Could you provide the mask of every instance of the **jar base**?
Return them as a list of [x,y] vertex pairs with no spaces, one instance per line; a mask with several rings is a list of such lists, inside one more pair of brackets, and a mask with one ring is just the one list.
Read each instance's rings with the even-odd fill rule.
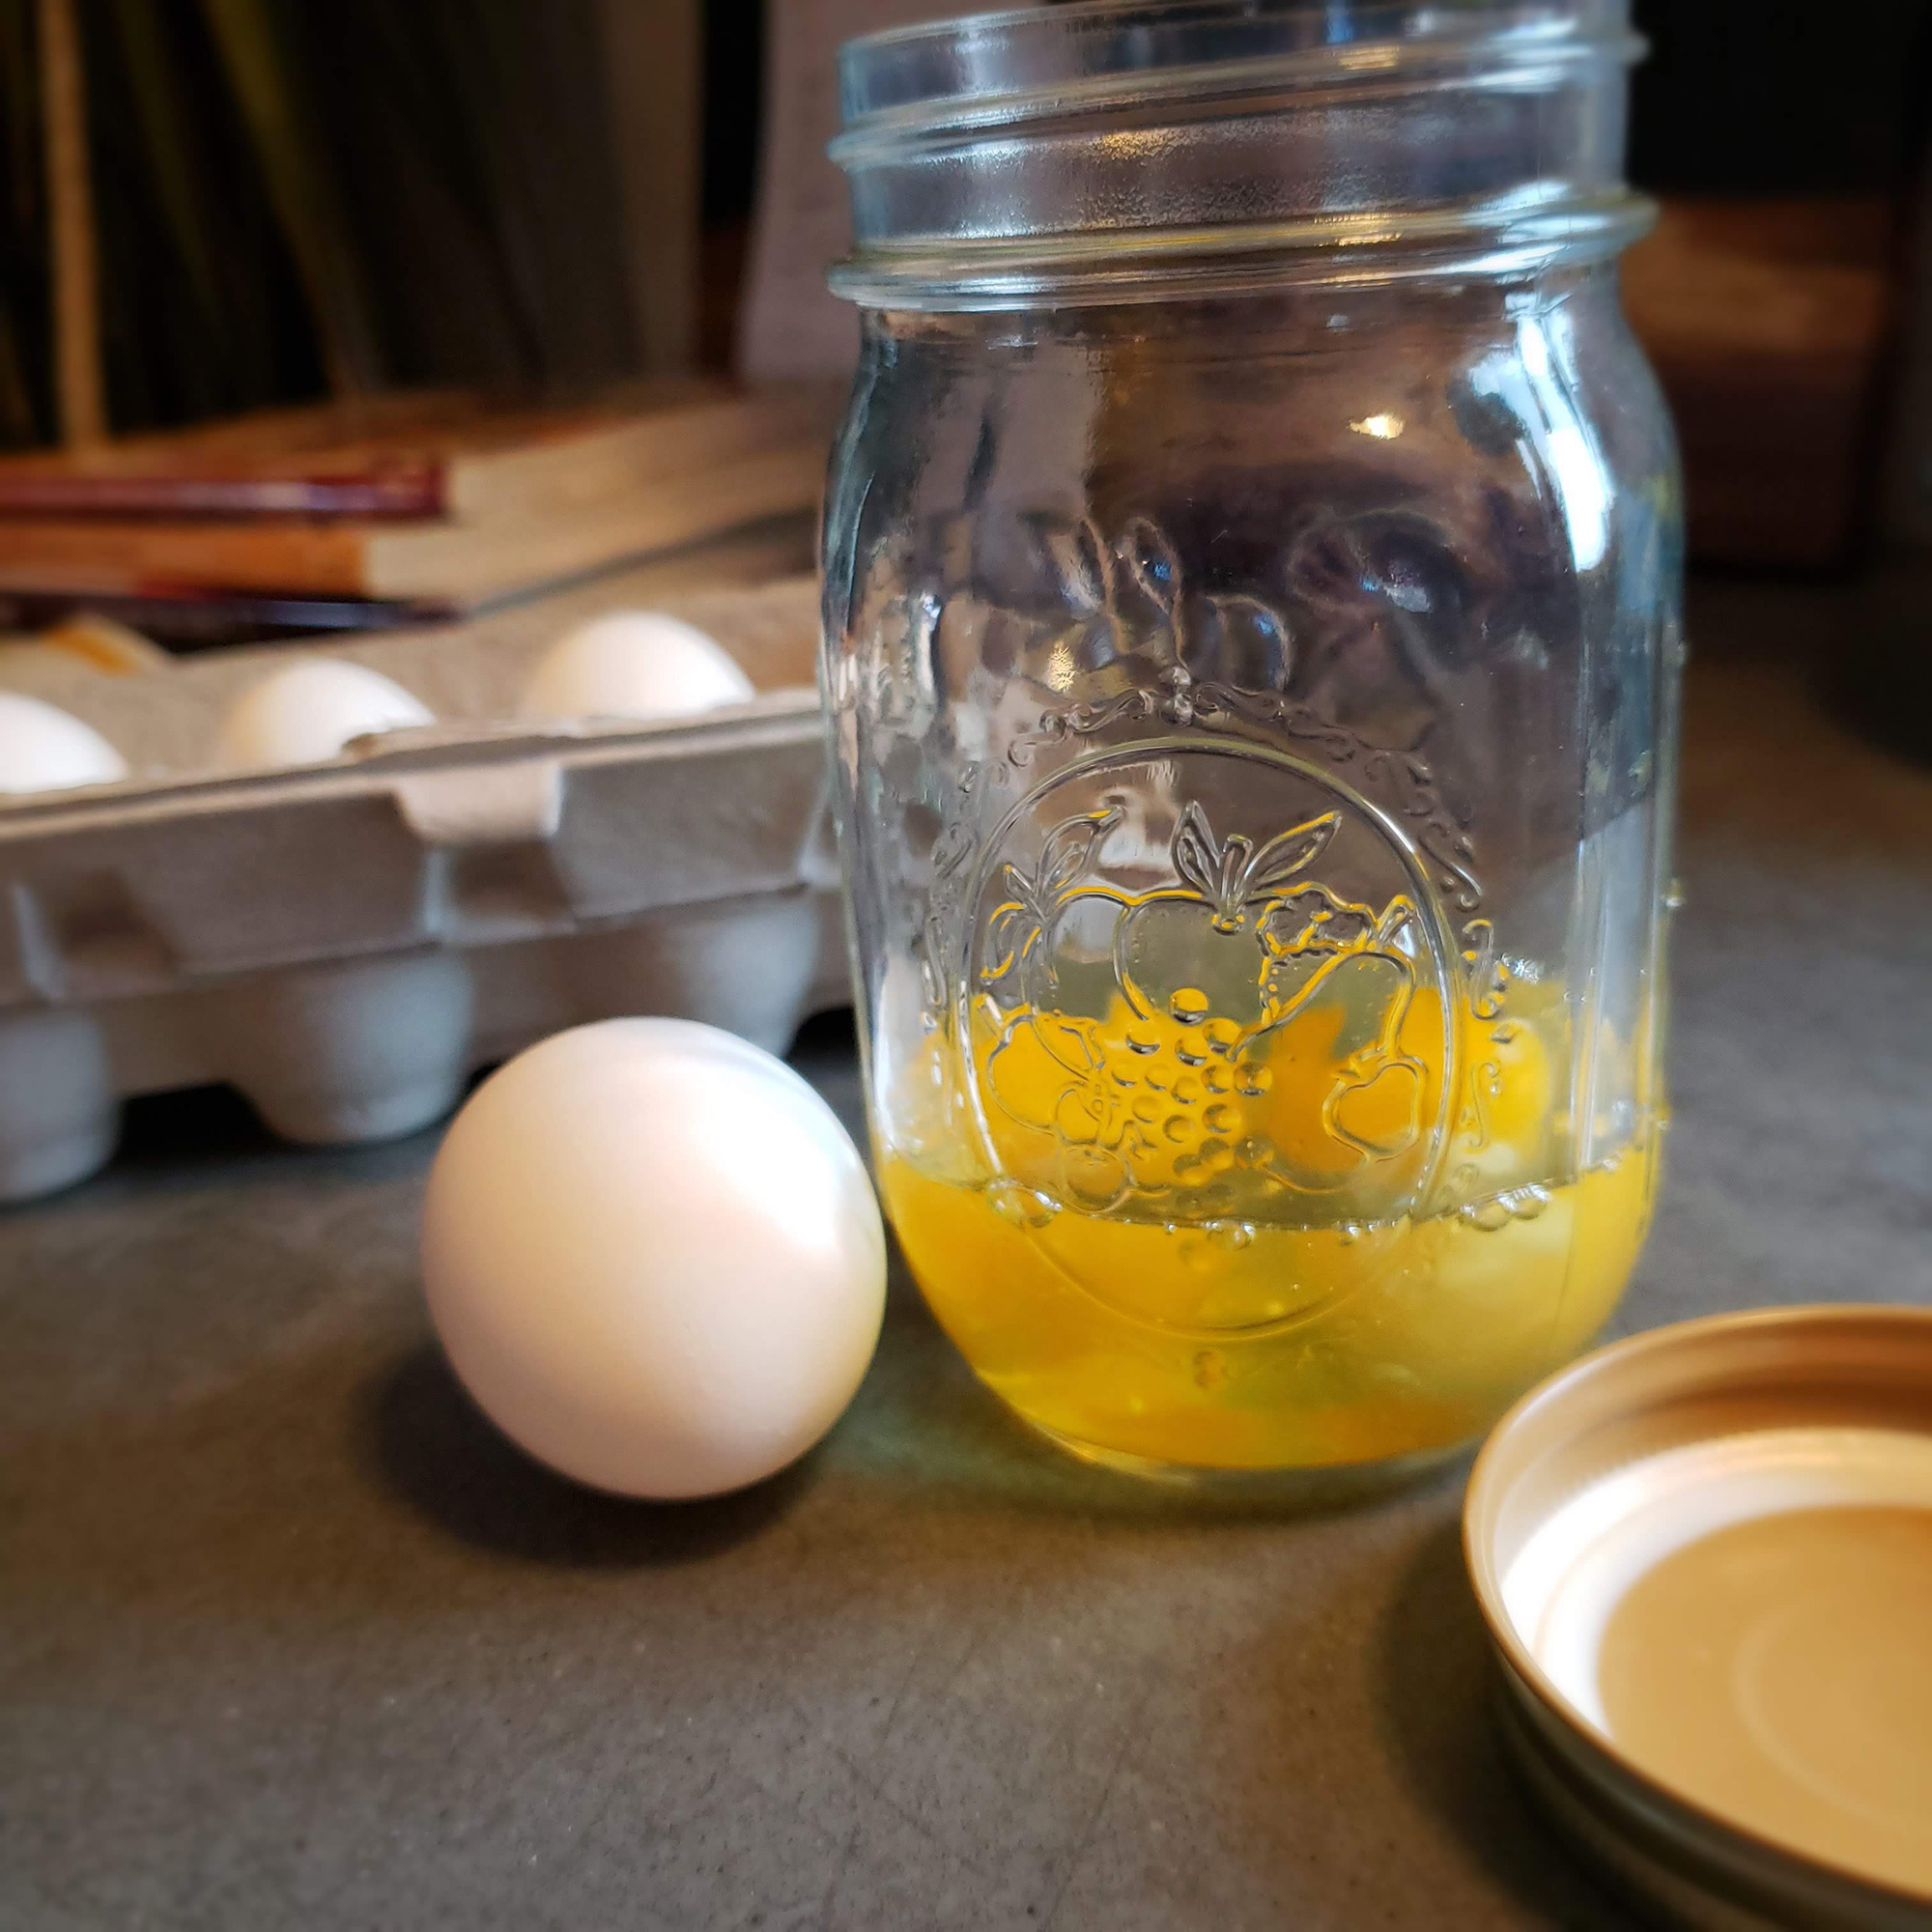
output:
[[1029,1429],[1055,1446],[1091,1466],[1210,1503],[1267,1505],[1293,1511],[1317,1512],[1367,1503],[1424,1481],[1466,1456],[1474,1446],[1474,1438],[1365,1463],[1253,1468],[1174,1463],[1134,1455],[1072,1436],[1011,1409]]

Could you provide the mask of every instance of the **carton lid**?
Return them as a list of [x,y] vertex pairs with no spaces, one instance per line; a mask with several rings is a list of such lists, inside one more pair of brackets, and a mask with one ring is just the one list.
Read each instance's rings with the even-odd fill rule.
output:
[[1649,1333],[1595,1353],[1534,1390],[1495,1430],[1473,1471],[1463,1517],[1468,1569],[1503,1666],[1505,1734],[1537,1797],[1588,1854],[1684,1919],[1710,1925],[1932,1926],[1932,1309],[1825,1307],[1715,1318]]

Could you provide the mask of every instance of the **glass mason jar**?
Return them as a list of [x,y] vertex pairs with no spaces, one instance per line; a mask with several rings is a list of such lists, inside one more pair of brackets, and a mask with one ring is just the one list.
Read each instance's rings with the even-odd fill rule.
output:
[[1631,36],[1625,0],[1378,5],[1145,0],[996,14],[855,42],[841,70],[858,244],[834,285],[864,308],[864,355],[834,460],[823,539],[825,649],[876,1160],[896,1235],[932,1309],[979,1375],[1027,1419],[1092,1460],[1159,1472],[1277,1471],[1426,1456],[1467,1438],[1605,1322],[1632,1271],[1651,1212],[1663,1111],[1659,1069],[1680,630],[1681,521],[1672,437],[1654,379],[1621,314],[1615,258],[1649,216],[1619,178]]

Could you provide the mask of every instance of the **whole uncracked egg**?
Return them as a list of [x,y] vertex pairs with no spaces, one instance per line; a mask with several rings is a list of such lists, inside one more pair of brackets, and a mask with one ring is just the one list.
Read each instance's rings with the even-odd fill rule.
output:
[[491,1420],[530,1454],[570,1478],[621,1494],[667,1499],[724,1493],[775,1474],[829,1432],[857,1390],[875,1348],[883,1314],[887,1256],[878,1204],[860,1154],[829,1105],[785,1064],[723,1031],[686,1021],[637,1017],[580,1027],[536,1045],[490,1077],[460,1112],[433,1167],[423,1210],[422,1269],[431,1316],[454,1372]]
[[255,684],[235,702],[223,720],[216,751],[217,762],[228,768],[256,769],[295,767],[333,760],[354,738],[433,724],[433,714],[412,695],[384,675],[356,663],[320,657],[299,659]]
[[705,632],[666,612],[616,610],[582,625],[562,637],[538,663],[523,689],[519,715],[531,722],[565,723],[592,717],[642,721],[682,717],[751,700],[756,691],[742,668]]
[[39,699],[15,693],[0,693],[0,794],[27,794],[116,782],[128,777],[128,765],[111,744],[79,719]]

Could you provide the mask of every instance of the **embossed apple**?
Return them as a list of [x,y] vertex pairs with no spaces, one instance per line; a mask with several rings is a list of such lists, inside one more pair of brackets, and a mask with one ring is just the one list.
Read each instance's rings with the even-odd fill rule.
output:
[[1307,876],[1342,827],[1340,810],[1320,813],[1264,841],[1216,834],[1201,803],[1181,806],[1165,851],[1133,838],[1118,804],[1063,819],[1042,835],[1036,859],[1004,865],[982,925],[971,1026],[988,1135],[999,1169],[1048,1200],[1094,1214],[1189,1218],[1273,1215],[1294,1195],[1347,1201],[1350,1212],[1376,1213],[1411,1191],[1424,1121],[1440,1082],[1446,1044],[1417,1011],[1416,902],[1399,894],[1382,908],[1352,902]]
[[1121,919],[1114,953],[1120,986],[1140,1018],[1203,1029],[1216,1021],[1230,1023],[1244,1036],[1265,1024],[1267,957],[1259,930],[1268,905],[1325,850],[1340,825],[1339,813],[1330,811],[1257,844],[1242,834],[1218,840],[1200,804],[1191,802],[1182,810],[1172,843],[1173,866],[1183,884],[1148,895]]

